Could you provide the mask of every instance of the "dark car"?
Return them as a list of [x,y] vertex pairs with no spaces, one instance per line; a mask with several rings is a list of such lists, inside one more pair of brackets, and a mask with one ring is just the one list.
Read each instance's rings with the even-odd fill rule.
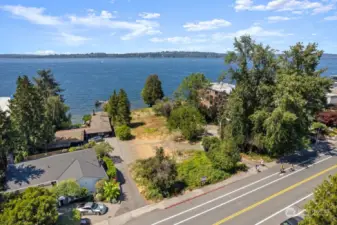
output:
[[298,216],[294,217],[292,217],[281,223],[280,225],[298,225],[300,221],[304,220],[300,217]]
[[103,137],[101,136],[96,136],[94,137],[89,139],[89,142],[92,142],[90,141],[95,142],[100,142],[104,141]]
[[80,221],[80,225],[91,225],[90,219],[86,218],[82,218]]

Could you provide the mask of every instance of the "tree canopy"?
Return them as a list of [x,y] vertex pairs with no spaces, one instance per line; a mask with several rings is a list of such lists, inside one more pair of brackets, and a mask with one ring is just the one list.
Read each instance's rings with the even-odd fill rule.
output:
[[291,46],[289,51],[285,51],[283,55],[277,57],[269,46],[258,45],[248,36],[243,36],[239,39],[235,39],[234,48],[236,52],[229,52],[226,59],[226,63],[230,64],[229,75],[236,83],[236,88],[229,97],[226,109],[222,119],[225,125],[223,136],[232,139],[237,146],[244,151],[250,150],[267,152],[272,155],[281,155],[298,150],[306,146],[310,126],[318,112],[326,106],[326,95],[331,85],[330,79],[319,77],[324,70],[316,70],[322,52],[317,50],[316,43],[305,46],[301,43]]
[[108,112],[109,116],[111,119],[112,124],[116,126],[125,125],[129,125],[131,120],[130,102],[129,101],[127,94],[124,90],[125,89],[120,89],[118,96],[115,90],[109,99],[106,108],[107,113]]
[[187,100],[189,103],[196,107],[199,107],[200,99],[200,98],[199,94],[201,90],[209,86],[210,85],[210,81],[206,78],[204,74],[200,73],[193,73],[186,77],[185,77],[174,94],[177,99]]
[[157,100],[161,100],[164,96],[164,94],[162,88],[161,82],[159,79],[158,75],[154,74],[153,75],[149,75],[147,79],[141,94],[143,99],[145,103],[151,107],[154,105]]
[[13,151],[13,145],[12,141],[13,137],[12,136],[11,123],[9,118],[6,114],[6,112],[0,110],[0,191],[1,189],[2,191],[5,180],[5,174],[7,166],[7,155]]
[[56,222],[58,217],[57,204],[57,200],[54,194],[47,189],[39,187],[30,187],[23,192],[19,194],[6,203],[3,211],[0,215],[0,224],[5,225],[54,225]]
[[331,176],[315,189],[314,194],[314,199],[308,202],[305,207],[306,213],[303,221],[300,222],[300,225],[337,225],[337,174],[332,176]]
[[19,152],[22,151],[27,151],[30,153],[36,152],[38,148],[43,148],[45,144],[49,143],[53,139],[54,135],[54,131],[50,119],[46,116],[45,109],[44,100],[37,89],[30,81],[27,76],[19,77],[17,80],[17,87],[16,92],[13,99],[11,99],[9,107],[11,112],[10,117],[13,130],[15,133],[15,150]]
[[80,186],[75,180],[71,180],[65,180],[58,183],[53,189],[53,191],[57,197],[64,196],[80,197],[86,195],[88,190],[84,188],[84,189],[80,187]]
[[180,130],[182,134],[185,138],[189,140],[193,140],[197,138],[203,131],[203,127],[205,124],[205,120],[198,110],[198,109],[192,106],[188,105],[184,105],[173,110],[168,120],[168,128],[172,130],[176,129]]

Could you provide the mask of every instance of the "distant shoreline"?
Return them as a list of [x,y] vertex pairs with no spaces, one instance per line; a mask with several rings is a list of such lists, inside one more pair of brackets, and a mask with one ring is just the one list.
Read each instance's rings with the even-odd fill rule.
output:
[[[75,54],[57,54],[47,55],[25,54],[0,54],[0,58],[20,59],[39,58],[58,58],[62,59],[73,58],[127,58],[222,58],[226,56],[226,53],[204,52],[195,52],[166,51],[162,52],[156,52],[134,53],[123,53],[119,54],[115,53],[109,54],[111,53],[97,53]],[[337,54],[324,54],[323,57],[337,58]]]

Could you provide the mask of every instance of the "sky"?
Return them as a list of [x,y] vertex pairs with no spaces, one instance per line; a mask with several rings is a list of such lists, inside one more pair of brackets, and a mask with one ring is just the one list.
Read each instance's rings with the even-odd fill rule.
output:
[[93,0],[4,0],[0,0],[0,53],[53,54],[86,53],[95,52],[118,53],[168,51],[206,51],[223,53],[233,49],[233,38],[246,34],[251,35],[256,41],[269,45],[276,50],[283,51],[298,42],[308,43],[315,42],[327,53],[337,53],[337,0]]

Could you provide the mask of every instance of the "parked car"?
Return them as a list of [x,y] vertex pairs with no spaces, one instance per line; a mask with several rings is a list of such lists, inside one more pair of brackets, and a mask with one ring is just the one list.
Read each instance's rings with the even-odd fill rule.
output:
[[80,225],[91,225],[90,219],[86,218],[82,218],[80,221]]
[[96,136],[94,137],[89,139],[89,143],[91,141],[96,142],[100,142],[104,141],[103,137],[101,136]]
[[300,217],[298,216],[294,217],[292,217],[281,223],[280,225],[298,225],[300,221],[304,220]]
[[76,208],[80,213],[82,215],[102,215],[106,213],[108,209],[103,203],[100,203],[89,202],[81,204]]

